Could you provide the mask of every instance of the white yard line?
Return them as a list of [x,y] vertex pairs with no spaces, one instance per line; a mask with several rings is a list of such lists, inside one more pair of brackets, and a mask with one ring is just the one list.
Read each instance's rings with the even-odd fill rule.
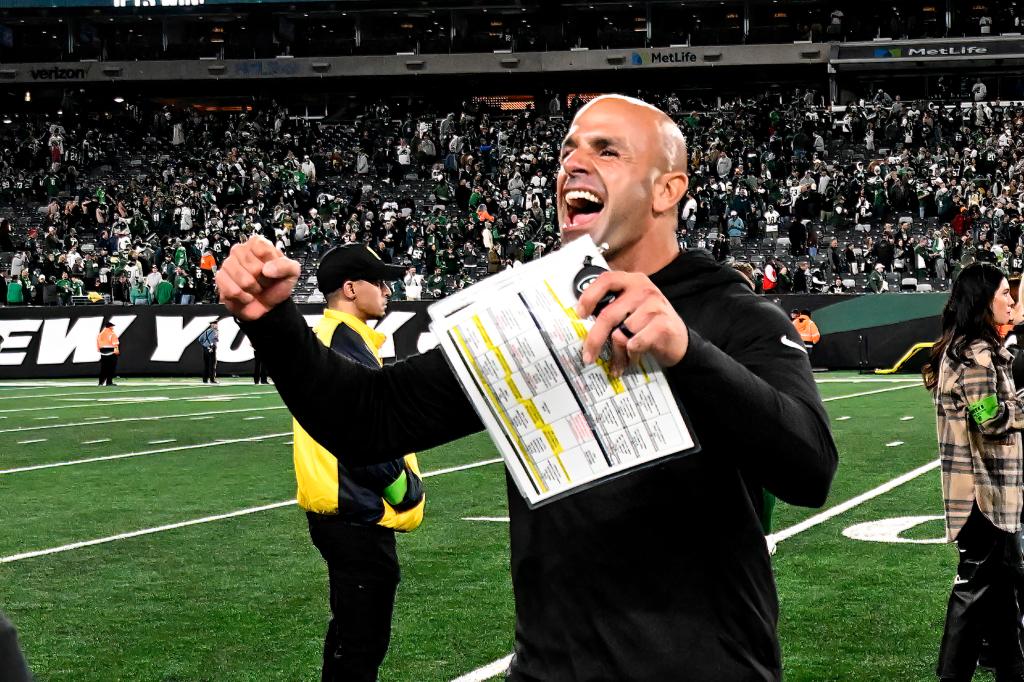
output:
[[162,444],[167,443],[176,442],[177,439],[171,438],[169,439],[152,440],[147,443],[151,445],[155,444]]
[[22,441],[18,441],[18,445],[32,444],[35,443],[45,442],[47,441],[46,437],[41,439],[31,439]]
[[98,444],[101,443],[109,442],[112,440],[109,438],[102,438],[93,440],[85,441],[80,444],[84,445]]
[[463,517],[462,520],[465,521],[482,522],[505,523],[510,523],[510,517]]
[[470,672],[455,679],[453,682],[482,682],[504,674],[510,665],[513,656],[511,654]]
[[4,557],[0,557],[0,564],[9,563],[32,558],[69,551],[82,548],[166,531],[194,525],[212,522],[279,508],[295,504],[295,499],[282,502],[244,509],[229,513],[212,516],[125,533],[46,549],[27,552]]
[[[210,442],[140,451],[78,459],[20,467],[9,469],[0,469],[0,475],[5,475],[99,462],[116,460],[151,455],[212,447],[232,443],[252,442],[292,435],[291,431],[251,437],[232,439],[220,439]],[[152,441],[148,444],[157,444],[175,442],[175,438]]]
[[866,502],[890,491],[914,479],[939,467],[941,461],[937,459],[901,475],[879,486],[824,511],[790,527],[767,536],[769,540],[777,543],[803,532]]
[[[155,416],[120,418],[110,420],[106,422],[89,422],[90,425],[102,425],[120,423],[146,421],[156,421],[179,418],[190,418],[272,410],[287,410],[285,405],[275,406],[244,408],[229,410],[213,411]],[[4,429],[0,429],[0,434],[48,429],[64,428],[82,426],[81,422],[66,423]]]
[[[134,531],[45,549],[21,553],[0,558],[0,564],[10,563],[26,559],[65,552],[83,548],[190,526],[218,521],[285,507],[296,504],[296,499],[292,499],[274,503],[201,518]],[[424,473],[421,477],[426,478],[477,468],[501,462],[501,458],[496,458]],[[211,444],[220,446],[223,442]]]
[[494,458],[492,459],[484,460],[467,464],[455,466],[429,472],[422,474],[422,478],[427,478],[481,467],[502,462],[502,458]]
[[[99,406],[121,406],[125,405],[142,406],[170,401],[169,397],[142,398],[131,396],[125,396],[123,400],[115,399],[94,400],[86,399],[69,405],[43,406],[0,409],[0,413],[32,412],[71,409],[82,409]],[[185,398],[187,402],[214,401],[226,401],[259,397],[266,395],[276,395],[276,391],[266,391],[223,395],[210,398]],[[39,417],[36,419],[55,419],[60,417],[54,416]]]
[[908,388],[919,387],[924,390],[923,384],[916,382],[915,383],[868,391],[860,392],[857,393],[823,398],[821,402],[827,402],[878,394],[894,391],[901,390]]
[[[0,383],[0,391],[7,390],[18,390],[56,388],[93,387],[97,385],[96,379],[77,381],[68,380],[62,381],[53,380],[35,381],[8,381]],[[160,380],[143,377],[129,378],[128,383],[123,385],[128,387],[137,385],[167,387],[191,387],[204,386],[200,379]],[[225,381],[221,380],[215,385],[224,386],[252,386],[253,382],[243,380]]]
[[904,378],[815,378],[816,383],[823,384],[842,384],[849,383],[853,384],[862,383],[921,383],[920,377],[906,377]]
[[[237,386],[252,385],[243,383],[229,384],[219,383],[213,387],[207,384],[198,383],[189,385],[173,384],[153,384],[148,382],[141,388],[134,388],[124,385],[118,386],[116,392],[109,389],[104,390],[84,391],[22,395],[8,395],[0,396],[0,400],[21,400],[33,398],[46,398],[93,395],[109,395],[114,394],[119,395],[127,393],[165,391],[189,390],[197,388],[205,387],[209,390],[227,386]],[[80,385],[96,387],[94,383]],[[239,393],[234,395],[244,395]]]

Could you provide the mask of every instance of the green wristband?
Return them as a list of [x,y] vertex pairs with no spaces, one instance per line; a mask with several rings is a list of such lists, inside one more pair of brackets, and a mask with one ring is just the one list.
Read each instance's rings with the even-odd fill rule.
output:
[[998,414],[999,408],[998,398],[996,394],[992,394],[980,400],[970,404],[968,408],[970,414],[976,423],[980,425],[992,419]]
[[391,484],[384,489],[382,496],[389,504],[394,505],[400,504],[404,500],[408,487],[407,473],[403,470],[399,477]]

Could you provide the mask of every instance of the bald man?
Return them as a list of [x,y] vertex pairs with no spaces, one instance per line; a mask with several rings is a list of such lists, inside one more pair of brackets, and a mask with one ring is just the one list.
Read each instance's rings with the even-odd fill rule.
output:
[[[651,680],[736,681],[781,679],[781,659],[776,633],[778,607],[771,567],[758,514],[764,489],[793,504],[819,507],[825,501],[838,458],[804,348],[791,323],[777,306],[754,295],[738,273],[717,263],[706,251],[681,251],[676,241],[677,205],[687,188],[685,141],[666,114],[638,100],[608,95],[594,100],[578,112],[562,145],[556,202],[563,241],[586,235],[608,244],[607,258],[612,268],[589,287],[576,308],[586,317],[609,290],[617,296],[597,318],[584,344],[584,362],[593,362],[605,342],[611,343],[616,372],[641,353],[650,353],[661,363],[676,397],[691,417],[703,451],[605,483],[531,511],[508,479],[512,580],[516,604],[515,649],[508,680]],[[300,268],[262,239],[235,246],[217,277],[222,300],[241,321],[254,345],[266,359],[280,395],[305,429],[330,450],[351,453],[352,465],[386,461],[399,453],[424,450],[483,429],[439,349],[372,372],[324,351],[289,298]]]

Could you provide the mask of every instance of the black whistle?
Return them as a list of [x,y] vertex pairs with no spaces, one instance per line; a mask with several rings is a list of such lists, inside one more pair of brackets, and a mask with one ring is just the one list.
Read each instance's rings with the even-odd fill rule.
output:
[[[590,284],[595,280],[603,273],[608,271],[605,268],[592,264],[592,257],[586,256],[583,261],[583,266],[577,273],[574,278],[573,285],[573,291],[577,301]],[[603,297],[597,303],[592,314],[596,317],[600,315],[601,311],[615,299],[615,295],[610,292]]]

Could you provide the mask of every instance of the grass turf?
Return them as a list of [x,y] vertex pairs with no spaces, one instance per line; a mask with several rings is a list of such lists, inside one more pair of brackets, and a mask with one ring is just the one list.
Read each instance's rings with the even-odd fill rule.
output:
[[[0,604],[17,624],[26,654],[39,680],[318,680],[322,635],[328,615],[325,569],[308,538],[302,513],[290,506],[0,565]],[[840,532],[854,523],[898,516],[942,514],[937,470],[780,543],[775,563],[781,606],[780,632],[787,680],[931,680],[956,554],[948,545],[870,543],[847,539]],[[287,435],[254,441],[0,475],[0,557],[291,499],[294,490]],[[511,649],[513,613],[508,567],[508,525],[462,521],[462,517],[507,515],[501,466],[490,465],[430,478],[425,526],[399,539],[403,576],[395,614],[392,646],[381,673],[381,680],[449,680],[508,654]],[[159,386],[138,379],[102,392],[91,384],[14,387],[0,382],[0,470],[26,466],[288,432],[291,420],[274,393],[253,385]],[[924,390],[891,382],[829,383],[819,384],[823,398],[884,391],[826,402],[841,455],[840,468],[827,507],[849,499],[935,458],[934,411]],[[426,471],[494,458],[494,447],[480,434],[420,455]],[[774,517],[777,531],[819,512],[780,504]],[[904,537],[938,537],[942,522],[913,527]],[[181,415],[232,410],[200,421]],[[856,376],[829,374],[826,378],[856,381]]]

